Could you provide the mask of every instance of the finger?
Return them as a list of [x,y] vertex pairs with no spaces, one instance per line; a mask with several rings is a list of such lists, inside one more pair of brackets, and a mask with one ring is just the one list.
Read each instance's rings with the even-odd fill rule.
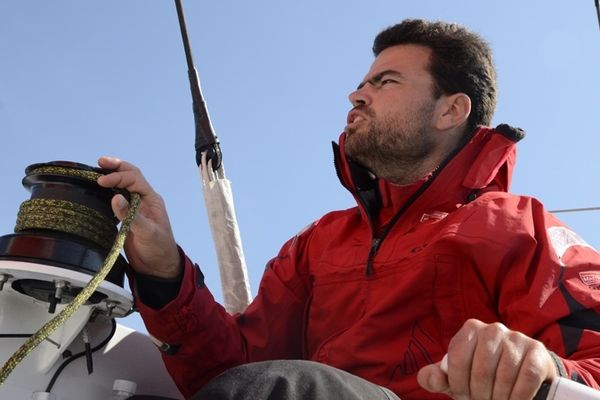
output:
[[451,392],[457,396],[470,397],[470,382],[473,356],[478,341],[477,334],[477,330],[486,325],[479,320],[469,319],[451,340],[448,349],[448,380]]
[[491,398],[493,391],[497,367],[502,353],[502,341],[509,330],[503,325],[499,323],[492,323],[479,329],[477,345],[474,351],[471,368],[470,385],[470,392],[476,395],[477,398]]
[[98,159],[98,165],[103,168],[111,172],[101,176],[98,180],[98,184],[105,187],[118,187],[123,189],[127,189],[139,179],[145,181],[145,179],[140,170],[134,165],[115,157],[103,156]]
[[449,385],[446,373],[439,367],[439,363],[435,364],[428,365],[420,369],[417,376],[417,380],[420,385],[426,390],[430,392],[437,393],[443,393],[450,395]]
[[98,159],[99,166],[110,171],[114,171],[117,172],[139,170],[135,165],[128,162],[120,159],[116,157],[108,156],[103,156]]
[[[128,214],[130,205],[128,201],[120,193],[112,197],[111,206],[116,217],[122,222]],[[138,212],[135,216],[132,224],[130,228],[132,233],[142,231],[150,231],[153,229],[152,224],[147,217],[144,216],[142,212]]]
[[153,189],[143,176],[139,169],[132,167],[134,168],[121,169],[115,172],[100,176],[97,181],[99,185],[104,187],[125,189],[131,192],[139,193],[142,196],[150,195],[154,193]]
[[523,353],[523,344],[519,334],[515,332],[511,332],[507,342],[503,345],[502,353],[498,363],[493,388],[493,399],[509,399],[517,379],[518,373],[521,363],[521,357]]
[[124,220],[128,212],[129,208],[129,204],[123,195],[119,194],[112,197],[111,204],[112,210],[115,215],[120,221]]
[[541,384],[546,380],[550,380],[556,372],[550,356],[544,346],[540,343],[535,343],[525,355],[522,361],[514,387],[511,393],[511,398],[526,399],[533,399]]
[[109,170],[117,170],[122,162],[123,161],[118,158],[109,156],[103,156],[98,159],[98,164],[101,168]]

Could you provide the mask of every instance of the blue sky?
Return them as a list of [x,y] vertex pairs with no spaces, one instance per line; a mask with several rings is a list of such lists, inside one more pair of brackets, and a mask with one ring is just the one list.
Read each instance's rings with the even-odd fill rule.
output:
[[[213,125],[221,141],[226,171],[232,183],[253,293],[257,288],[265,263],[274,256],[283,242],[326,211],[353,206],[352,197],[337,183],[329,144],[342,132],[350,105],[347,96],[365,74],[373,58],[370,50],[373,38],[382,29],[405,18],[418,17],[462,23],[485,37],[494,49],[499,78],[500,95],[494,125],[504,122],[524,128],[529,134],[520,144],[512,191],[538,197],[551,209],[600,205],[600,189],[597,183],[599,138],[597,122],[600,111],[600,33],[593,0],[563,1],[490,1],[473,0],[383,1],[213,1],[188,0],[184,4],[193,51]],[[3,188],[0,203],[0,234],[12,233],[19,204],[30,197],[20,184],[26,165],[55,160],[68,160],[93,165],[99,155],[114,155],[137,164],[166,202],[177,241],[202,268],[216,298],[221,298],[218,273],[194,158],[193,121],[185,61],[174,5],[171,1],[128,0],[72,1],[3,0],[0,4],[0,181]],[[563,214],[561,218],[595,247],[600,249],[600,212]],[[137,329],[144,329],[136,315],[119,322]]]

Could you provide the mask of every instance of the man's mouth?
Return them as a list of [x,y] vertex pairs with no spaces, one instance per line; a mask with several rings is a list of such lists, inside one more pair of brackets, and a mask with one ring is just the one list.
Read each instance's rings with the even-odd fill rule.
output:
[[347,120],[347,125],[351,125],[358,122],[363,121],[366,119],[362,112],[359,111],[355,109],[353,109],[348,113]]

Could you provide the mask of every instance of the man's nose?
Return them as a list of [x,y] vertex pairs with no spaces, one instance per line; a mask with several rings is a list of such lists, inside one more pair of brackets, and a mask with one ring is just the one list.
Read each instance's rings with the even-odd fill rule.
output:
[[365,86],[363,86],[350,93],[349,95],[349,99],[352,105],[355,107],[359,105],[369,105],[371,102],[371,97],[367,92]]

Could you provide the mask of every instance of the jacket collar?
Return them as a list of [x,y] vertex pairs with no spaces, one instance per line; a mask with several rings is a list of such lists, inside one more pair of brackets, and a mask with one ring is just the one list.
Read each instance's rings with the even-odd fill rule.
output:
[[333,142],[336,170],[341,182],[354,196],[364,217],[376,225],[385,225],[399,213],[406,214],[407,218],[422,219],[427,215],[444,215],[471,201],[483,192],[491,190],[508,191],[509,186],[516,159],[516,142],[525,136],[523,130],[503,124],[496,128],[480,127],[474,132],[470,139],[452,154],[429,176],[413,184],[401,186],[377,177],[367,169],[347,158],[343,150],[346,136],[343,132],[339,139],[339,146]]

